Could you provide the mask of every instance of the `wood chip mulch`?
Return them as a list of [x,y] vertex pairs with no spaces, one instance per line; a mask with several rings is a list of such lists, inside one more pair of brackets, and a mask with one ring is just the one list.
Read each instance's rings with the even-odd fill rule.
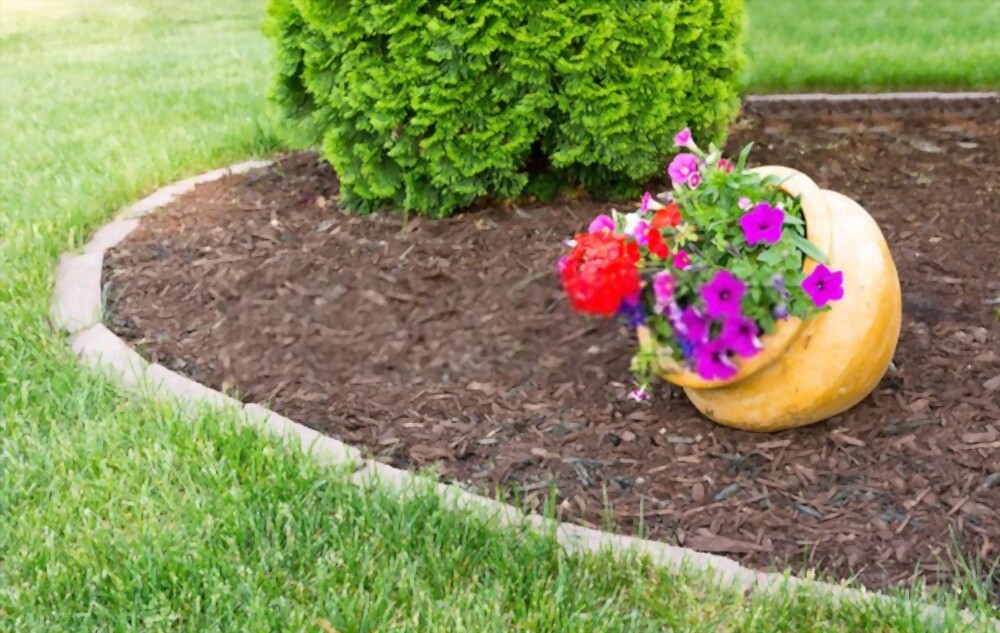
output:
[[933,584],[954,578],[953,553],[975,558],[974,568],[985,575],[1000,556],[1000,322],[996,314],[1000,283],[1000,102],[970,108],[954,104],[878,106],[763,105],[748,110],[734,127],[731,148],[755,141],[754,163],[796,166],[826,187],[854,196],[879,221],[893,250],[904,289],[904,323],[894,372],[856,409],[809,429],[764,436],[724,429],[699,416],[680,393],[663,386],[650,406],[626,401],[631,339],[618,323],[587,320],[570,311],[554,271],[564,240],[612,205],[578,199],[481,208],[441,222],[393,214],[353,218],[337,211],[337,177],[312,154],[295,155],[266,170],[205,185],[147,220],[106,262],[113,326],[148,357],[212,387],[229,389],[404,468],[436,468],[443,478],[540,507],[554,486],[562,518],[732,556],[753,567],[799,570],[807,565],[878,588],[918,577]]

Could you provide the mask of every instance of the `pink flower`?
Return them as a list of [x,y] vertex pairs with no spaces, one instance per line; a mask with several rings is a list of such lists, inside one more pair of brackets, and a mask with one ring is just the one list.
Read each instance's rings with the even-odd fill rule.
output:
[[641,205],[641,212],[644,214],[649,210],[650,206],[653,201],[652,195],[647,191],[642,198]]
[[822,308],[831,302],[842,299],[844,295],[843,282],[844,275],[842,271],[832,272],[827,266],[820,264],[801,284],[802,289],[810,298],[816,306]]
[[721,270],[714,275],[711,281],[700,288],[700,294],[705,303],[706,311],[711,318],[718,318],[741,314],[741,303],[746,290],[746,285],[738,278],[727,270]]
[[674,254],[673,261],[673,265],[680,270],[685,270],[690,267],[691,263],[689,254],[683,250],[679,250]]
[[615,228],[614,220],[609,216],[605,214],[601,214],[594,219],[589,226],[588,232],[592,234],[604,231],[614,232]]
[[730,161],[722,157],[717,164],[717,168],[728,173],[732,172],[734,168],[734,164]]
[[651,394],[644,386],[640,386],[629,393],[629,399],[633,400],[637,402],[643,402],[647,401],[651,399]]
[[732,351],[725,340],[720,337],[697,347],[695,354],[695,367],[699,376],[706,380],[726,380],[736,375],[737,369],[732,360]]
[[676,156],[672,161],[668,167],[668,173],[672,181],[675,185],[679,185],[688,183],[692,176],[698,173],[698,158],[693,154],[687,153],[683,153]]
[[692,143],[692,135],[689,128],[684,128],[675,135],[674,140],[674,147],[681,147],[690,148],[690,144]]
[[697,188],[702,182],[702,178],[700,174],[696,172],[690,176],[688,181],[688,185],[693,189]]
[[757,354],[763,347],[758,337],[758,326],[753,320],[743,316],[729,316],[724,320],[720,335],[730,349],[741,357],[748,358]]
[[761,202],[752,211],[740,217],[740,224],[748,244],[753,245],[763,242],[769,244],[775,244],[781,239],[783,224],[785,215],[784,211],[765,202]]
[[739,208],[743,210],[749,210],[753,205],[752,201],[748,197],[744,196],[739,198],[738,203]]
[[653,278],[652,283],[656,304],[656,311],[661,314],[668,308],[673,297],[675,288],[675,283],[671,275],[664,271],[656,274]]

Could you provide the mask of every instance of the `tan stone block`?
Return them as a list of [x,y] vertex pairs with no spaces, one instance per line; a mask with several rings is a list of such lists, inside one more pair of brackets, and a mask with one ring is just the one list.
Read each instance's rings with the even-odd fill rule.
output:
[[102,253],[116,246],[138,227],[140,221],[134,220],[118,220],[104,226],[96,232],[84,249],[84,253]]
[[64,255],[60,260],[56,271],[54,292],[50,312],[50,317],[53,325],[71,334],[98,324],[101,320],[102,312],[101,278],[103,258],[101,253],[88,253],[81,255]]
[[88,329],[79,332],[71,338],[71,347],[83,364],[97,370],[128,388],[134,388],[140,385],[144,379],[144,373],[147,363],[123,341],[115,335],[101,323]]

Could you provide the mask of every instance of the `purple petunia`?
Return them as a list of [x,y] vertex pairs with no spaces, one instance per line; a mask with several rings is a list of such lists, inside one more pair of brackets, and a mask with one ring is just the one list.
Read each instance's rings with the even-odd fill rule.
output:
[[676,185],[680,185],[688,183],[693,175],[698,174],[698,158],[693,154],[687,153],[683,153],[676,156],[672,161],[668,167],[668,173],[672,181]]
[[732,360],[733,351],[723,338],[718,338],[699,346],[695,352],[695,367],[699,376],[706,380],[727,380],[736,375],[737,369]]
[[685,337],[695,343],[700,343],[707,340],[709,332],[709,323],[698,311],[693,308],[689,307],[682,311],[679,321],[679,328]]
[[842,271],[832,272],[827,266],[820,264],[801,284],[802,289],[810,298],[816,306],[822,308],[831,302],[842,299],[844,295],[843,283],[844,277]]
[[787,287],[784,278],[781,274],[776,274],[772,279],[772,284],[780,297],[783,299],[787,299],[791,296],[787,289]]
[[614,232],[615,228],[614,220],[609,216],[605,214],[601,214],[594,219],[589,226],[588,232],[592,234],[599,233],[606,230],[607,231]]
[[775,319],[780,320],[786,320],[789,316],[787,305],[783,303],[779,303],[772,311],[772,315]]
[[740,218],[740,224],[748,244],[753,245],[763,242],[769,244],[773,244],[779,241],[781,237],[784,219],[784,211],[765,202],[762,202],[755,206],[753,210]]
[[678,340],[679,346],[680,344],[682,354],[685,359],[690,359],[693,357],[698,346],[697,344],[684,337],[680,337]]
[[647,316],[643,305],[638,296],[631,298],[627,298],[621,302],[621,306],[619,310],[619,314],[624,317],[630,328],[636,328],[644,324]]
[[742,299],[746,291],[746,285],[738,278],[727,270],[721,270],[716,273],[710,282],[702,286],[700,294],[705,304],[707,314],[713,318],[719,318],[731,315],[740,315]]
[[757,354],[763,347],[758,335],[758,328],[756,322],[749,318],[742,316],[728,316],[723,322],[720,338],[725,341],[729,348],[738,355],[745,358],[749,358]]

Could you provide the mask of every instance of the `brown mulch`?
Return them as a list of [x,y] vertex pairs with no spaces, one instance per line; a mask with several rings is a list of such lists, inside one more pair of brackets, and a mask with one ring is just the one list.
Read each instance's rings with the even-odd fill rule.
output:
[[904,289],[904,323],[893,372],[870,397],[850,412],[810,428],[773,435],[754,435],[722,428],[699,416],[680,393],[663,386],[650,406],[625,400],[632,341],[619,323],[588,320],[570,311],[554,272],[563,241],[609,205],[580,200],[483,208],[441,222],[398,215],[351,217],[336,211],[337,181],[330,169],[311,155],[296,155],[267,170],[206,185],[147,220],[106,262],[114,327],[148,357],[208,385],[238,390],[246,401],[268,402],[276,411],[358,446],[399,467],[435,467],[442,475],[487,493],[497,489],[537,507],[555,486],[563,519],[633,533],[735,557],[747,565],[797,570],[806,564],[877,588],[918,576],[933,584],[953,577],[952,548],[977,558],[982,571],[1000,558],[1000,322],[990,301],[1000,297],[1000,102],[969,108],[924,104],[874,108],[768,105],[746,112],[733,130],[732,147],[755,140],[754,163],[794,165],[823,185],[855,197],[879,221],[893,250]]

